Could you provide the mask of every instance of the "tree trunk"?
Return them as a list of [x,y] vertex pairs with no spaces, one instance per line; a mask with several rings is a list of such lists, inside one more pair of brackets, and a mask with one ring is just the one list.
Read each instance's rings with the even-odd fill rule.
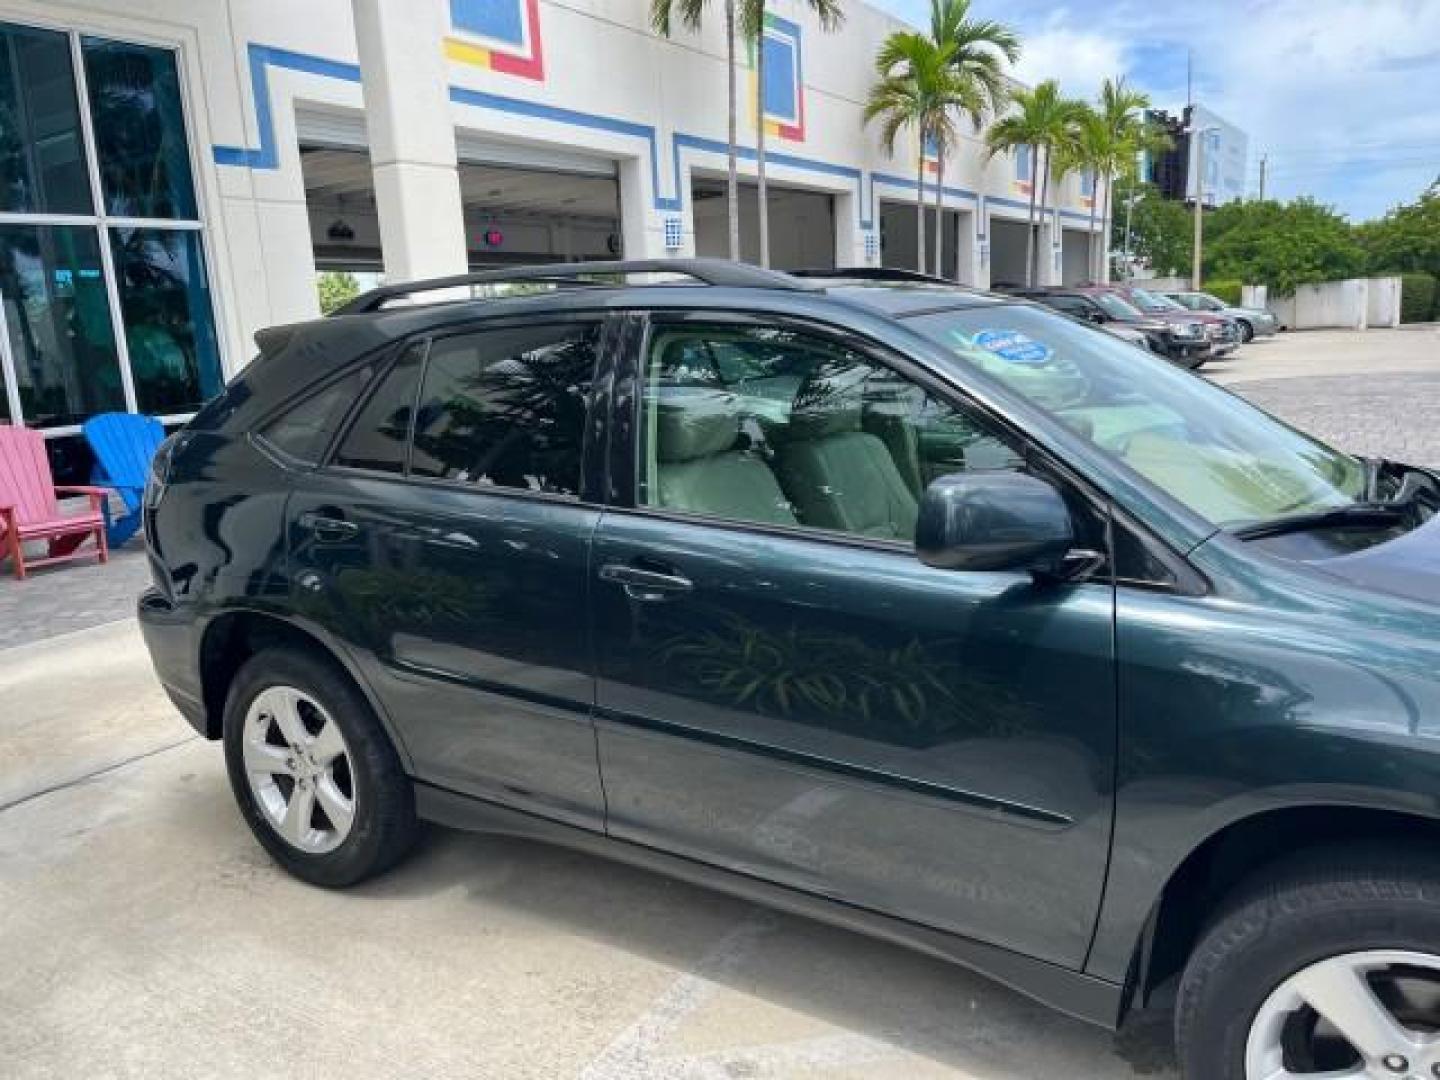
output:
[[756,143],[758,188],[759,258],[761,267],[770,267],[768,207],[765,148],[766,130],[765,108],[764,21],[764,2],[761,0],[759,15],[760,20],[756,41],[756,69],[757,91],[756,116]]
[[1113,225],[1111,218],[1113,186],[1115,177],[1113,173],[1107,173],[1105,179],[1105,200],[1102,215],[1102,222],[1103,238],[1101,250],[1101,261],[1097,281],[1109,281],[1111,241]]
[[935,185],[935,225],[936,231],[934,264],[936,277],[943,276],[943,184],[945,157],[943,143],[938,147],[937,166],[937,179]]
[[1038,188],[1038,148],[1029,147],[1032,160],[1032,174],[1027,221],[1026,274],[1026,285],[1034,288],[1034,249],[1036,245],[1036,226],[1035,217],[1036,195]]
[[1047,148],[1045,156],[1045,166],[1040,178],[1039,219],[1035,247],[1033,272],[1034,284],[1039,285],[1039,268],[1042,255],[1042,245],[1040,241],[1040,230],[1043,229],[1048,199],[1048,184],[1050,168],[1050,153]]
[[924,175],[925,169],[924,134],[923,129],[920,134],[920,149],[918,158],[917,181],[917,270],[922,273],[926,272],[924,218],[925,214],[924,195]]
[[1092,185],[1090,218],[1087,245],[1087,252],[1088,274],[1091,283],[1098,283],[1099,275],[1096,269],[1096,242],[1097,238],[1095,228],[1097,207],[1100,201],[1100,176],[1096,168]]
[[735,0],[727,0],[724,7],[727,57],[728,104],[727,185],[729,258],[733,261],[740,261],[740,243],[737,158],[737,111],[735,31]]

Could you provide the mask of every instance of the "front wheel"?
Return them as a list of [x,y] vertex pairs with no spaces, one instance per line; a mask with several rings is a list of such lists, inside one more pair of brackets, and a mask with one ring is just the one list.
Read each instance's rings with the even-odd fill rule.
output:
[[337,887],[353,884],[392,866],[411,848],[418,830],[411,784],[386,733],[363,695],[334,664],[308,652],[274,648],[260,651],[240,668],[230,689],[224,713],[225,754],[231,786],[246,822],[270,855],[291,874],[314,884]]
[[1254,339],[1255,333],[1252,324],[1245,320],[1239,320],[1239,324],[1240,338],[1242,343],[1249,343]]
[[1176,1012],[1176,1041],[1187,1080],[1431,1080],[1440,1076],[1440,869],[1419,859],[1400,858],[1319,864],[1274,878],[1252,891],[1211,926],[1192,955],[1182,980]]

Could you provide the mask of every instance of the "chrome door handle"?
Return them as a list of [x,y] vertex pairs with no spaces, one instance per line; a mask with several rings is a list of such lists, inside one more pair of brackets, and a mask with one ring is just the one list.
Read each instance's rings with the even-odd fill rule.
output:
[[625,564],[612,563],[601,566],[599,573],[601,580],[622,585],[627,595],[636,600],[653,602],[667,599],[673,596],[693,591],[693,581],[681,575],[650,570]]
[[355,523],[313,512],[305,512],[300,515],[299,524],[310,532],[318,541],[326,543],[339,543],[355,538],[359,532],[359,527]]

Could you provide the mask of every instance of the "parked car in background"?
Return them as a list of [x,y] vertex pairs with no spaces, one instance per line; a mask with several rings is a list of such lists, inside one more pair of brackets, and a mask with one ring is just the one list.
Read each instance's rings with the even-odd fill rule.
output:
[[1279,331],[1279,319],[1267,309],[1231,305],[1210,293],[1187,291],[1165,293],[1164,295],[1191,311],[1204,312],[1224,316],[1238,324],[1242,342],[1248,342],[1257,337],[1273,336]]
[[1212,357],[1218,359],[1233,353],[1242,342],[1239,325],[1224,317],[1207,312],[1192,311],[1157,292],[1131,285],[1111,285],[1110,287],[1146,314],[1154,318],[1175,321],[1195,321],[1201,324],[1205,336],[1212,344]]
[[[327,319],[260,332],[258,357],[156,455],[143,502],[152,585],[139,600],[140,624],[162,685],[196,730],[221,743],[241,816],[276,862],[308,883],[345,887],[393,866],[412,848],[419,819],[573,845],[874,934],[977,969],[1066,1012],[1113,1028],[1129,1010],[1170,1001],[1186,1080],[1438,1075],[1440,1018],[1440,482],[1429,470],[1336,452],[1210,384],[1035,304],[928,283],[806,279],[709,259],[513,268],[373,291]],[[497,283],[567,286],[504,299],[413,303],[428,290]],[[689,276],[693,285],[625,283],[655,273]]]
[[1211,356],[1214,348],[1203,332],[1203,324],[1196,320],[1161,319],[1148,316],[1114,291],[1102,286],[1076,286],[1014,289],[1010,294],[1035,301],[1074,317],[1121,333],[1142,335],[1149,349],[1190,370],[1198,370]]

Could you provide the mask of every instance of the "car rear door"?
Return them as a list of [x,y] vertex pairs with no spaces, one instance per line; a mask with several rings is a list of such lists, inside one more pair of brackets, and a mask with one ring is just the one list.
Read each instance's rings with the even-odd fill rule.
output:
[[[607,509],[595,539],[592,577],[598,674],[597,735],[612,835],[1078,967],[1091,935],[1102,889],[1110,834],[1116,730],[1112,582],[1043,583],[1026,574],[946,572],[919,563],[910,546],[921,487],[937,471],[1023,467],[1017,444],[964,405],[845,338],[771,318],[698,314],[687,318],[657,317],[624,354],[614,402],[609,481],[617,503]],[[734,375],[694,359],[744,349],[757,359],[756,369]],[[794,388],[776,405],[783,373]]]
[[579,315],[524,322],[490,323],[410,343],[356,414],[325,465],[299,482],[288,509],[292,576],[298,608],[350,648],[388,711],[421,780],[461,793],[490,798],[570,823],[601,829],[604,809],[592,731],[593,678],[586,618],[590,545],[601,510],[582,477],[594,373],[610,325],[604,316]]

